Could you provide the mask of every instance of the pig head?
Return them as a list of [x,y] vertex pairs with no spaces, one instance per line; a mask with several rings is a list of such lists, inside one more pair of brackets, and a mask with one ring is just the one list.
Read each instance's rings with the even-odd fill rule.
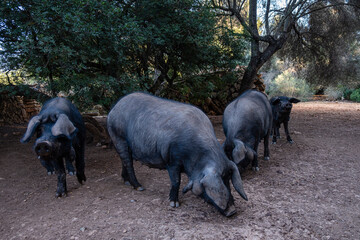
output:
[[273,115],[273,138],[272,143],[276,145],[277,138],[280,138],[280,132],[279,134],[280,125],[283,124],[288,143],[293,143],[293,141],[290,136],[288,128],[288,123],[290,119],[290,115],[292,108],[292,104],[300,102],[301,101],[295,98],[291,98],[284,96],[280,96],[278,97],[274,97],[270,99]]

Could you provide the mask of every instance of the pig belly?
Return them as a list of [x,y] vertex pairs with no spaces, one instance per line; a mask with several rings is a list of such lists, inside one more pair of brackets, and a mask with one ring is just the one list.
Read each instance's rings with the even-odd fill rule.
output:
[[164,160],[162,159],[160,155],[156,154],[152,155],[139,154],[137,155],[133,155],[134,160],[138,161],[147,166],[151,168],[164,169],[166,168],[166,164]]

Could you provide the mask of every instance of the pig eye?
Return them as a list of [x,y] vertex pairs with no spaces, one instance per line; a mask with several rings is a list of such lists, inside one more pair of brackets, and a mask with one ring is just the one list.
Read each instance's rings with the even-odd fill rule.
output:
[[43,132],[43,127],[38,127],[36,131],[37,137],[37,138],[41,136]]
[[58,141],[63,142],[67,141],[69,139],[65,136],[58,136],[57,139]]

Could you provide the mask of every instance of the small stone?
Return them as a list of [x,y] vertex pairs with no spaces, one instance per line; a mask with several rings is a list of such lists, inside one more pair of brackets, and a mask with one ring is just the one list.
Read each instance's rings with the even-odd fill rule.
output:
[[123,230],[123,233],[126,233],[127,231],[128,230]]
[[93,230],[87,234],[89,235],[87,236],[92,236],[93,234],[97,232],[97,230]]
[[96,145],[96,147],[101,147],[102,145],[99,141]]
[[86,229],[86,227],[82,227],[81,226],[80,231],[84,232]]
[[132,203],[136,202],[136,200],[133,200],[133,199],[129,201]]

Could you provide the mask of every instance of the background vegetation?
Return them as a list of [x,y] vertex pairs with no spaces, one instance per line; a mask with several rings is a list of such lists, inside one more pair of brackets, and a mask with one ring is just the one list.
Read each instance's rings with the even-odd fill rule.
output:
[[354,0],[304,1],[299,0],[287,1],[233,1],[231,6],[228,1],[176,0],[124,0],[120,1],[78,0],[53,1],[49,0],[5,0],[0,3],[0,76],[1,91],[15,94],[20,90],[11,86],[32,85],[51,96],[61,93],[69,97],[82,109],[90,108],[97,103],[108,109],[122,95],[136,90],[147,91],[160,96],[193,102],[210,97],[212,93],[220,91],[226,83],[239,81],[239,76],[232,72],[237,65],[248,65],[241,83],[242,87],[248,87],[256,73],[262,72],[267,83],[269,93],[275,95],[290,95],[306,99],[315,92],[323,91],[330,86],[341,90],[341,96],[356,101],[360,95],[358,90],[360,62],[360,19],[358,3]]

